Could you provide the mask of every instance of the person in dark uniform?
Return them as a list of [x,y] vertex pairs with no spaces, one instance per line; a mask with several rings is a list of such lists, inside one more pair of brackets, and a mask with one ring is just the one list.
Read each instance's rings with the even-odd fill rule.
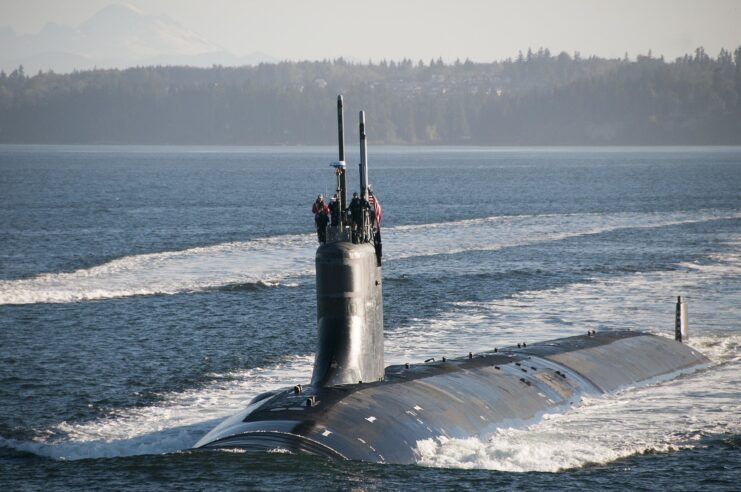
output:
[[331,226],[338,226],[340,223],[341,206],[336,194],[334,194],[331,198],[329,205],[330,216],[331,218]]
[[363,219],[363,214],[364,210],[369,208],[368,202],[360,197],[357,192],[353,192],[353,197],[348,207],[350,211],[352,222],[352,234],[353,242],[357,244],[360,240],[360,237],[362,233]]
[[326,238],[327,226],[329,222],[329,217],[326,208],[321,208],[315,217],[316,228],[317,227],[318,240],[320,244],[326,244]]

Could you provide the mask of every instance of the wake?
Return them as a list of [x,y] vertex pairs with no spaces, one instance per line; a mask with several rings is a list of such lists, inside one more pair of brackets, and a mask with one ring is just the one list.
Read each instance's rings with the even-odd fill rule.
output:
[[[64,273],[45,273],[30,278],[0,281],[0,304],[66,303],[147,295],[167,295],[208,290],[233,285],[295,286],[295,280],[314,273],[314,251],[316,244],[314,234],[276,236],[241,242],[234,242],[176,251],[127,256],[90,268]],[[413,257],[463,253],[473,251],[488,251],[630,228],[654,228],[719,220],[741,218],[741,214],[710,210],[698,212],[593,214],[499,216],[450,222],[392,227],[384,230],[386,262]]]

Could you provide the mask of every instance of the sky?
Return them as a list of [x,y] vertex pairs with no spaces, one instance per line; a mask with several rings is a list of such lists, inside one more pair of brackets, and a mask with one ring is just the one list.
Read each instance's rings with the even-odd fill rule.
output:
[[649,52],[671,59],[702,46],[714,57],[722,47],[733,50],[741,45],[741,0],[508,0],[371,0],[364,2],[353,0],[121,0],[0,0],[0,26],[10,26],[18,33],[37,33],[48,21],[75,27],[110,3],[126,3],[152,15],[166,15],[237,56],[258,51],[282,60],[313,60],[343,56],[358,61],[407,58],[427,60],[440,57],[447,61],[466,58],[483,62],[515,57],[519,50],[549,48],[553,53],[578,51],[584,56],[621,57],[627,52],[632,57]]

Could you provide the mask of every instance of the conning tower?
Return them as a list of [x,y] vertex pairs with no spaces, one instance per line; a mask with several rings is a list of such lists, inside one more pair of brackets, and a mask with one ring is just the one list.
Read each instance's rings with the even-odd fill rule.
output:
[[366,206],[361,209],[355,208],[355,217],[348,217],[344,144],[343,99],[338,95],[337,105],[338,115],[339,161],[331,164],[335,169],[337,180],[337,195],[341,208],[339,224],[328,227],[326,244],[321,245],[316,252],[316,276],[318,344],[311,384],[316,387],[377,381],[384,379],[384,367],[382,282],[380,260],[374,241],[378,226],[375,222],[367,201],[368,191],[367,153],[364,112],[360,111],[360,199]]

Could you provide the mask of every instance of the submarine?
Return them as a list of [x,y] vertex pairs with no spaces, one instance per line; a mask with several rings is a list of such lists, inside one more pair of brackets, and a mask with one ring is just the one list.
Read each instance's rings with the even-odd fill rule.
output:
[[343,99],[339,96],[337,102],[339,160],[331,164],[335,169],[338,200],[342,211],[338,221],[327,228],[326,242],[316,250],[317,350],[310,383],[264,393],[255,397],[244,410],[220,423],[193,446],[199,449],[238,449],[250,452],[286,451],[335,459],[411,465],[419,460],[418,442],[433,438],[487,438],[500,428],[524,426],[536,422],[543,414],[567,410],[584,396],[598,396],[634,386],[665,380],[706,367],[710,361],[702,354],[683,343],[687,339],[686,306],[681,296],[677,301],[674,338],[635,331],[589,331],[585,334],[536,343],[497,348],[453,358],[384,367],[380,210],[368,184],[367,144],[364,111],[359,116],[360,156],[360,184],[362,207],[355,207],[348,215],[346,167],[344,149]]

